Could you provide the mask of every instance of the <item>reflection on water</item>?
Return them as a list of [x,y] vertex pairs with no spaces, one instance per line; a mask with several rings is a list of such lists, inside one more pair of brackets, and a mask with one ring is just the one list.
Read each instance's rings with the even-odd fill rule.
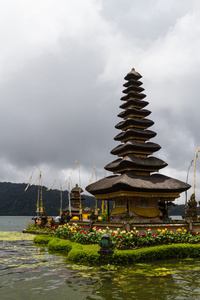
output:
[[[45,248],[34,246],[28,235],[21,235],[25,240],[19,240],[19,232],[16,239],[14,233],[0,233],[0,252],[0,299],[18,300],[29,299],[62,299],[70,300],[83,299],[110,300],[115,299],[119,300],[124,299],[150,299],[154,300],[159,299],[169,300],[180,299],[200,299],[200,283],[199,279],[200,271],[200,259],[170,260],[162,262],[143,264],[136,264],[135,266],[121,267],[114,266],[92,267],[71,264],[67,263],[65,257],[53,255],[48,253]],[[6,234],[8,238],[5,238]]]

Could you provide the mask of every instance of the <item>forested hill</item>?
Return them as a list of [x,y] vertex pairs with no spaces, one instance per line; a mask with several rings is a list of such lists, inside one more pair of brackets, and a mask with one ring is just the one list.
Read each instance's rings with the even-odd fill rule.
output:
[[[26,192],[24,191],[27,185],[28,184],[20,184],[4,182],[0,182],[0,215],[8,215],[13,216],[17,215],[28,216],[36,215],[35,210],[36,212],[36,206],[38,191],[38,186],[33,185],[28,188]],[[53,190],[47,191],[47,188],[43,186],[43,203],[46,210],[48,216],[55,216],[59,215],[60,203],[60,190]],[[82,202],[85,207],[95,207],[95,201],[94,197],[83,194],[86,199]],[[63,208],[68,207],[68,191],[66,190],[62,192],[62,196]],[[100,203],[97,205],[100,206]]]

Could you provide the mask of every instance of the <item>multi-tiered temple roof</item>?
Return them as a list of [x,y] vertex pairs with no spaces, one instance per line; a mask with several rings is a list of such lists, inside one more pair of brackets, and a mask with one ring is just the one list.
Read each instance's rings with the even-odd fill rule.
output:
[[161,199],[173,200],[178,197],[180,193],[190,188],[190,185],[176,179],[165,176],[157,172],[167,166],[166,162],[151,155],[161,148],[158,144],[148,141],[156,136],[155,132],[148,129],[155,123],[147,118],[151,113],[146,107],[149,103],[143,99],[147,96],[143,92],[142,83],[139,78],[143,77],[133,69],[125,78],[127,82],[123,85],[127,88],[122,92],[126,95],[121,98],[123,104],[119,106],[124,110],[117,116],[123,119],[115,127],[122,131],[113,138],[121,143],[111,151],[111,154],[119,156],[118,158],[105,166],[105,169],[114,173],[114,175],[104,178],[86,187],[86,190],[92,194],[98,199],[110,199],[114,200],[118,197],[126,196],[131,197],[144,197]]

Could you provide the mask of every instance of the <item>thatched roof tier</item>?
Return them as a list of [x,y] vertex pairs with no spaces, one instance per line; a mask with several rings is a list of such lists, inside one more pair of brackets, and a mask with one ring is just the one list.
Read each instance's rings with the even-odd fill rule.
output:
[[71,191],[71,193],[82,193],[83,191],[83,189],[76,184],[76,185]]
[[134,82],[130,81],[127,83],[129,83],[128,86],[126,82],[124,85],[126,87],[128,87],[126,89],[122,91],[123,93],[127,94],[131,91],[133,91],[139,93],[143,92],[144,90],[144,88],[140,86],[135,85],[135,80]]
[[129,153],[138,154],[142,154],[149,155],[157,151],[161,148],[158,144],[150,142],[144,143],[139,143],[135,141],[131,140],[128,140],[126,143],[118,145],[118,146],[114,148],[111,152],[111,154],[121,156],[123,156]]
[[146,141],[156,136],[156,133],[153,131],[149,130],[135,129],[131,128],[124,131],[115,136],[114,140],[118,141],[122,141],[124,142],[128,140],[133,139],[144,141]]
[[114,173],[121,173],[127,171],[125,170],[138,171],[157,172],[158,170],[163,168],[167,166],[167,163],[166,163],[162,160],[155,157],[151,156],[147,158],[137,157],[133,154],[129,154],[124,157],[124,159],[120,158],[110,163],[105,166],[105,169]]
[[140,109],[143,108],[149,104],[147,101],[143,101],[134,99],[129,99],[131,100],[127,101],[121,105],[120,104],[120,108],[124,109],[131,108],[131,107]]
[[140,87],[143,83],[142,82],[137,80],[138,81],[134,80],[130,80],[126,82],[122,85],[125,87],[134,86]]
[[124,118],[124,119],[132,117],[136,117],[143,118],[151,114],[151,112],[149,110],[143,109],[130,108],[118,114],[118,117]]
[[134,70],[136,69],[132,69],[124,78],[126,80],[140,80],[138,79],[142,78],[141,74],[139,74],[139,73]]
[[168,177],[164,175],[158,174],[153,174],[150,176],[141,176],[135,175],[131,172],[127,172],[121,175],[113,175],[102,179],[94,183],[87,186],[86,190],[100,200],[109,199],[115,200],[118,197],[124,196],[137,197],[146,197],[151,198],[155,197],[168,198],[172,198],[169,200],[173,200],[178,197],[181,192],[185,191],[190,188],[190,185],[176,179]]
[[83,200],[86,198],[82,195],[81,194],[83,191],[83,189],[76,184],[76,185],[71,191],[72,194],[70,198],[71,198],[72,202],[74,200],[78,201],[76,200]]
[[118,123],[115,127],[117,129],[125,130],[132,127],[136,128],[140,128],[145,129],[153,125],[154,123],[153,121],[145,118],[144,119],[132,118],[129,118],[125,119],[125,121],[122,121]]
[[82,195],[73,195],[69,198],[73,201],[74,200],[78,201],[76,200],[82,200],[80,201],[85,200],[85,197]]
[[145,95],[146,94],[138,93],[131,91],[131,92],[127,94],[127,95],[120,98],[122,101],[126,101],[130,99],[141,99],[141,100],[145,98],[147,96]]

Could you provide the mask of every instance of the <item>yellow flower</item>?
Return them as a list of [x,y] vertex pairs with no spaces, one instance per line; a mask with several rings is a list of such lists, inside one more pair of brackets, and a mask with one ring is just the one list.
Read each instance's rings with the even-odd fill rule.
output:
[[138,230],[136,230],[136,233],[138,233]]
[[161,232],[161,229],[157,229],[158,232]]
[[109,227],[106,227],[107,230],[109,230]]
[[186,228],[185,230],[184,228],[184,232],[187,232]]
[[170,230],[170,234],[173,234],[172,230],[171,232]]
[[133,230],[136,230],[136,227],[134,227]]
[[179,228],[175,231],[180,232],[183,230]]
[[165,233],[165,229],[162,229],[162,233]]

